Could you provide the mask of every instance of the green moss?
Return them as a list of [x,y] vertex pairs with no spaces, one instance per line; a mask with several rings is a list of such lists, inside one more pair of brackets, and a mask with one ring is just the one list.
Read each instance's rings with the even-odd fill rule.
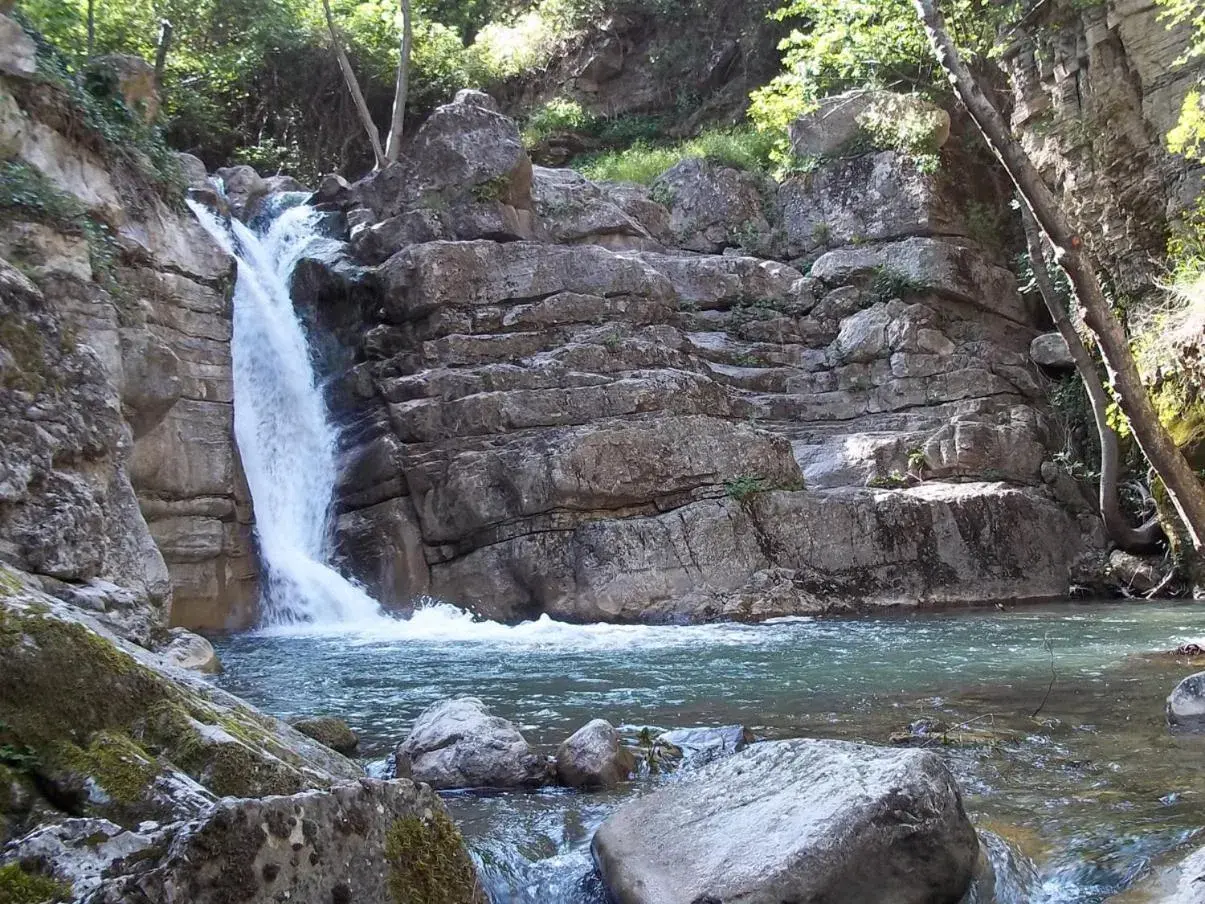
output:
[[55,766],[92,777],[111,799],[119,805],[132,805],[140,802],[146,789],[161,771],[148,753],[127,736],[116,732],[97,732],[85,750],[68,742],[53,745],[47,757]]
[[500,201],[505,200],[509,193],[511,181],[509,175],[503,175],[473,186],[472,193],[475,199],[480,202]]
[[0,867],[0,904],[43,904],[70,900],[71,889],[66,885],[46,877],[34,875],[26,872],[16,862]]
[[48,382],[42,335],[34,323],[12,316],[6,316],[0,323],[0,345],[7,349],[18,367],[4,376],[3,384],[10,389],[38,394],[47,387]]
[[415,816],[408,816],[395,821],[386,836],[385,852],[389,871],[389,890],[395,904],[464,904],[481,899],[474,867],[464,848],[460,834],[446,813],[437,811],[426,819]]
[[[23,590],[24,586],[19,577],[13,572],[0,564],[0,598],[10,597],[19,593]],[[0,610],[0,619],[3,619],[3,612]]]

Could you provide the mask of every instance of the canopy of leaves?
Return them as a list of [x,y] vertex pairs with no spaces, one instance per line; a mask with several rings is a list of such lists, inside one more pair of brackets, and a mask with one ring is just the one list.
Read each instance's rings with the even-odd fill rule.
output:
[[[937,94],[946,90],[945,78],[935,63],[911,0],[790,0],[773,14],[776,18],[799,23],[779,47],[783,53],[783,72],[764,88],[753,94],[750,114],[758,128],[782,134],[790,122],[825,97],[851,88],[878,87]],[[985,0],[952,0],[941,4],[952,33],[971,58],[986,56],[993,46],[998,27],[1015,14],[1016,3],[992,3]]]

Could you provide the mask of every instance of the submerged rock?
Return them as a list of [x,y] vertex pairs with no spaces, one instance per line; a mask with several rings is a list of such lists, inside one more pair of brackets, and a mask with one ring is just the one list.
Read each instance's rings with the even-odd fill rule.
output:
[[557,776],[560,783],[567,786],[587,790],[600,790],[612,788],[630,777],[635,766],[635,756],[623,745],[615,728],[604,719],[594,719],[561,743],[556,755]]
[[359,737],[344,720],[329,715],[316,717],[299,719],[291,723],[293,727],[305,735],[344,755],[353,755],[359,744]]
[[547,763],[534,753],[515,725],[509,721],[490,714],[482,701],[471,697],[459,697],[437,703],[425,710],[416,721],[409,737],[398,747],[396,756],[398,776],[426,783],[437,789],[484,787],[509,788],[538,786],[548,781]]
[[742,751],[756,740],[753,732],[742,724],[709,728],[696,728],[678,729],[663,733],[656,738],[655,747],[666,753],[677,756],[690,763],[702,763]]
[[1205,731],[1205,672],[1198,672],[1183,679],[1167,698],[1166,713],[1168,722],[1171,727],[1189,731]]
[[886,749],[834,741],[795,740],[760,744],[736,756],[708,765],[693,776],[621,807],[597,831],[591,847],[606,886],[619,904],[687,904],[706,901],[738,901],[753,904],[787,901],[856,901],[862,904],[954,904],[967,892],[978,860],[979,846],[952,776],[940,758],[930,752]]

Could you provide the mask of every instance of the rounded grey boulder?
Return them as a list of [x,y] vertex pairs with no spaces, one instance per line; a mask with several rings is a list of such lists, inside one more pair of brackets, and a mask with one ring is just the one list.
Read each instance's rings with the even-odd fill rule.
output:
[[562,785],[587,790],[603,790],[612,788],[630,777],[635,766],[635,757],[623,745],[615,728],[606,720],[594,719],[561,743],[556,755],[557,776]]
[[690,904],[705,901],[739,901],[743,904],[778,904],[783,901],[854,902],[861,904],[956,904],[968,890],[978,861],[979,841],[964,811],[957,784],[939,756],[926,751],[889,749],[835,741],[795,740],[759,744],[621,807],[596,831],[591,852],[608,889],[618,904]]
[[409,736],[396,750],[397,776],[425,783],[436,789],[485,787],[502,788],[532,787],[544,784],[549,776],[545,759],[534,754],[527,742],[513,723],[491,714],[480,699],[469,697],[459,697],[436,703],[423,712],[416,721]]
[[1185,678],[1179,683],[1168,697],[1166,707],[1167,720],[1171,727],[1190,731],[1205,731],[1205,672],[1199,672]]

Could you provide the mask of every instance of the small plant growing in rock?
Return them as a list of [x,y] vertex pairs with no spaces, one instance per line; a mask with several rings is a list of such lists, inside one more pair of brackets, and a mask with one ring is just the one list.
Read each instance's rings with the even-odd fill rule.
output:
[[871,285],[872,292],[881,300],[888,300],[896,298],[903,298],[923,292],[925,288],[924,284],[908,274],[881,265],[874,268]]
[[907,455],[908,469],[910,473],[922,479],[929,468],[927,457],[924,452],[920,447],[914,447],[909,449]]
[[728,496],[738,501],[743,501],[758,493],[765,492],[771,488],[768,481],[764,477],[747,475],[743,475],[724,482],[725,491]]
[[812,239],[818,245],[826,245],[830,241],[832,234],[832,230],[828,223],[824,222],[818,222],[813,226],[812,233]]
[[897,470],[893,470],[888,475],[879,474],[872,477],[867,481],[866,486],[870,488],[881,489],[899,489],[909,486],[911,482],[906,475]]
[[613,352],[618,350],[622,343],[622,338],[618,332],[613,331],[604,337],[602,341],[603,345],[609,350]]

